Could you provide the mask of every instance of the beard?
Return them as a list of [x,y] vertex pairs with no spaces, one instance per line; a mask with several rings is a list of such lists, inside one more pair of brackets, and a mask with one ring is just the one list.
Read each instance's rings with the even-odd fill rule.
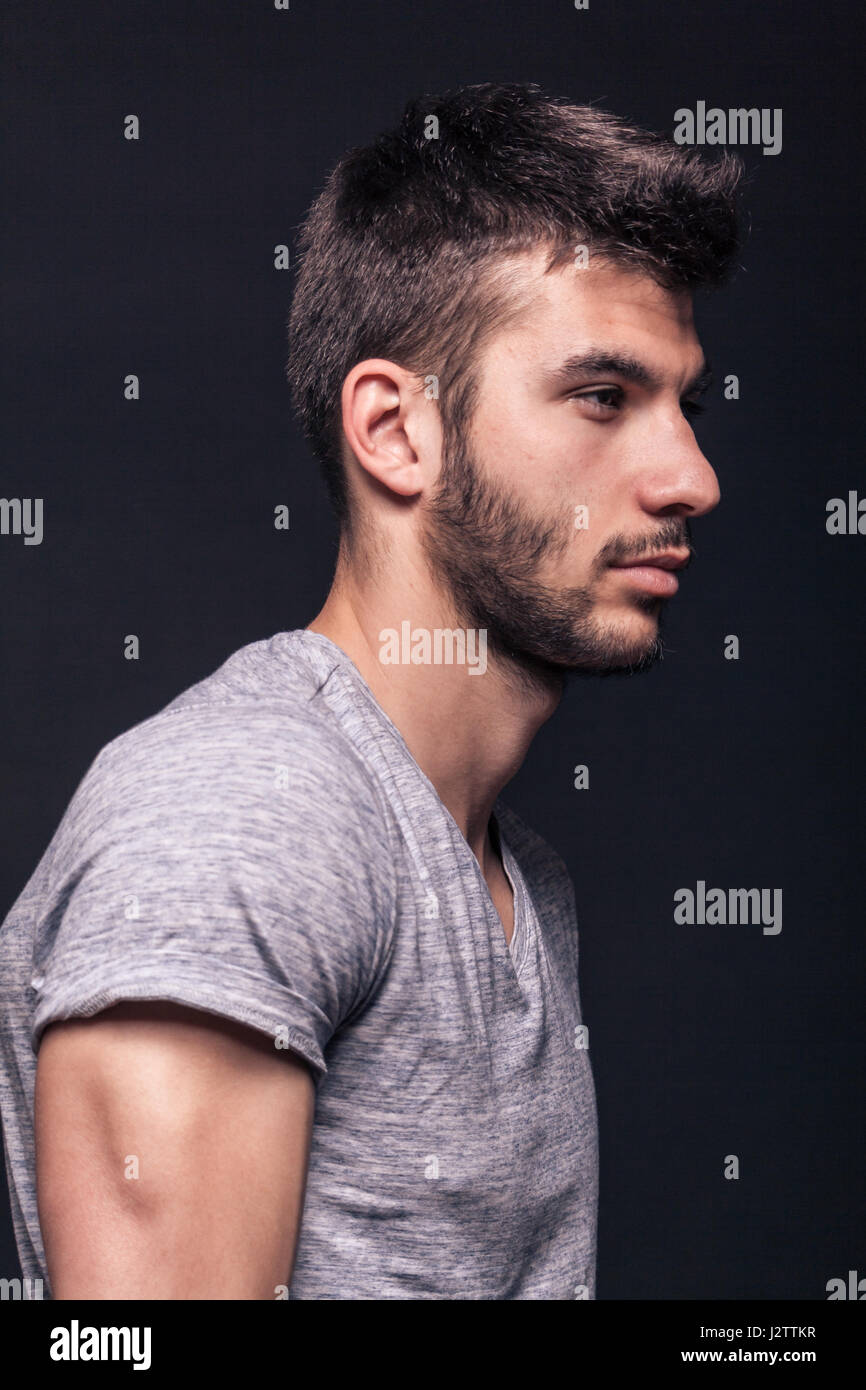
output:
[[692,546],[686,520],[669,517],[652,537],[611,537],[595,558],[586,585],[554,589],[537,579],[543,561],[575,549],[574,525],[566,509],[553,521],[534,516],[524,504],[487,478],[470,448],[446,437],[443,466],[437,488],[427,505],[422,541],[429,568],[465,627],[487,630],[487,647],[498,663],[523,681],[561,689],[570,676],[632,674],[649,669],[665,655],[659,628],[665,599],[635,592],[628,599],[633,610],[657,617],[653,633],[636,632],[626,617],[620,624],[600,621],[594,588],[611,564],[653,548]]

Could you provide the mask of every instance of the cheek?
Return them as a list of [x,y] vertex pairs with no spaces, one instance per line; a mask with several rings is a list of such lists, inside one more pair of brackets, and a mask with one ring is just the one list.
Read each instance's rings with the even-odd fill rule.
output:
[[562,503],[583,507],[588,515],[584,520],[583,544],[595,540],[599,549],[610,532],[618,527],[628,510],[633,487],[629,470],[619,453],[613,450],[610,441],[591,434],[580,437],[574,430],[564,449],[560,443],[556,459],[555,482]]
[[567,466],[574,453],[573,438],[565,420],[552,419],[547,411],[539,411],[537,404],[528,402],[518,390],[511,392],[503,389],[501,393],[487,398],[477,412],[472,424],[472,442],[482,455],[496,465],[502,476],[525,476],[526,470],[531,469],[530,477],[551,478]]
[[612,448],[612,439],[605,436],[602,430],[586,422],[580,422],[563,412],[535,430],[532,444],[543,463],[543,467],[559,488],[584,495],[598,495],[606,490],[611,472],[616,463]]
[[550,488],[546,500],[548,510],[554,508],[574,518],[571,523],[582,548],[586,549],[587,544],[597,532],[599,523],[609,510],[609,490],[600,472],[577,461],[571,455],[564,461],[560,461],[552,475]]
[[533,413],[528,406],[505,397],[489,403],[473,424],[473,443],[486,463],[489,476],[520,498],[537,515],[557,524],[563,538],[573,529],[576,542],[583,553],[604,543],[604,526],[610,527],[616,491],[608,442],[589,430],[583,430],[565,414]]
[[508,481],[537,477],[542,473],[547,452],[544,441],[527,426],[526,418],[516,411],[503,409],[474,436],[483,457],[490,460],[496,471],[497,476]]

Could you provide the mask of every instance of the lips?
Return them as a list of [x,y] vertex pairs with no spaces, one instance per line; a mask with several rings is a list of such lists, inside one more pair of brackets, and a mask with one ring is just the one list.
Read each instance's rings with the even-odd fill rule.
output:
[[680,586],[674,571],[682,568],[688,563],[689,551],[669,551],[640,558],[629,563],[612,565],[611,568],[617,571],[629,580],[633,585],[659,597],[672,597]]
[[671,571],[681,569],[688,563],[690,551],[671,551],[648,555],[624,562],[615,563],[611,568],[620,568],[651,567]]

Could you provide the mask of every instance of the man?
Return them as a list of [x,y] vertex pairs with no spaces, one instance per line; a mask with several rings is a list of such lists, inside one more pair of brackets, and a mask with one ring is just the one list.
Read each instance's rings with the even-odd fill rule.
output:
[[166,709],[108,745],[88,770],[42,862],[2,928],[3,1110],[15,1225],[25,1276],[46,1278],[55,1298],[563,1299],[595,1297],[597,1167],[595,1099],[578,988],[577,924],[565,864],[499,798],[572,673],[638,672],[661,655],[660,616],[690,555],[690,522],[718,504],[718,484],[689,424],[708,376],[692,317],[693,290],[722,281],[736,252],[737,160],[710,161],[592,109],[549,99],[534,86],[484,84],[409,105],[398,129],[342,159],[308,217],[290,326],[289,382],[341,524],[340,550],[332,592],[310,625],[246,647]]

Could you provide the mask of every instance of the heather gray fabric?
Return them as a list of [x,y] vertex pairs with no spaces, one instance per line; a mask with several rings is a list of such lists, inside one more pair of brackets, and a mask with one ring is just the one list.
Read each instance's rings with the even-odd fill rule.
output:
[[456,824],[349,657],[325,637],[297,629],[245,647],[157,715],[106,745],[87,772],[37,869],[0,930],[0,1101],[16,1235],[25,1278],[47,1280],[35,1198],[32,1110],[37,1047],[48,1022],[93,1014],[122,999],[174,1000],[241,1021],[302,1054],[316,1077],[316,1109],[305,1204],[291,1299],[568,1299],[595,1296],[597,1145],[595,1098],[588,1051],[581,1044],[577,929],[572,888],[563,861],[500,800],[493,816],[515,897],[515,931],[509,948],[478,863]]

